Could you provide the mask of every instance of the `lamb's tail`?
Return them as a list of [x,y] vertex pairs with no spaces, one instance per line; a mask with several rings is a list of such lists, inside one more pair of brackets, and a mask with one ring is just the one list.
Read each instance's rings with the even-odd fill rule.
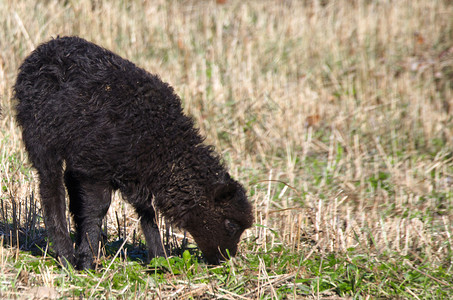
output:
[[17,100],[16,105],[17,119],[21,125],[21,120],[30,119],[30,114],[33,114],[33,108],[41,105],[43,101],[49,98],[49,95],[56,93],[61,87],[65,80],[65,69],[68,67],[63,64],[61,54],[58,50],[59,44],[58,39],[53,40],[41,45],[34,50],[24,61],[20,67],[16,82],[13,88],[13,97]]

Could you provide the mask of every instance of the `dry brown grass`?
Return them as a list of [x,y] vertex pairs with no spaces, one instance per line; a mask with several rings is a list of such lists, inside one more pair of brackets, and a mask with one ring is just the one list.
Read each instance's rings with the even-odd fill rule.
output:
[[[33,192],[37,196],[36,179],[32,176],[13,116],[11,90],[20,63],[29,52],[40,43],[58,35],[78,35],[109,48],[170,83],[181,97],[187,112],[193,116],[210,143],[223,153],[233,175],[246,184],[255,207],[257,223],[264,225],[250,229],[245,236],[258,238],[245,251],[262,251],[281,243],[309,257],[315,253],[342,252],[351,247],[376,255],[386,252],[413,255],[415,263],[426,259],[436,265],[451,264],[453,237],[453,122],[453,5],[447,0],[383,1],[376,0],[300,1],[138,1],[108,2],[92,1],[26,1],[0,1],[0,93],[3,116],[0,122],[2,195],[3,204],[12,212],[12,201],[20,207]],[[137,222],[129,207],[115,200],[107,219],[110,234],[117,233],[116,215],[125,216],[130,229],[135,230]],[[24,215],[19,223],[27,221]]]

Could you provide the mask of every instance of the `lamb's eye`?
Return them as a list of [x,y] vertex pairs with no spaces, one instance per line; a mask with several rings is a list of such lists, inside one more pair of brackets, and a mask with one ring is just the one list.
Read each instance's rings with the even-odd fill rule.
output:
[[227,219],[225,219],[225,228],[229,236],[231,236],[235,235],[238,231],[240,227],[238,224],[231,220]]

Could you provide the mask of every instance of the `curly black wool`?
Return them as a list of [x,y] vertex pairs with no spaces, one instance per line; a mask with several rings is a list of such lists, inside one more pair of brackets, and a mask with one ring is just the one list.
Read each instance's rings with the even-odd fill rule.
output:
[[[64,263],[68,262],[80,269],[93,268],[93,259],[97,254],[102,220],[110,205],[112,191],[119,189],[126,200],[132,204],[141,219],[141,224],[149,249],[149,258],[165,255],[157,225],[155,208],[174,224],[189,231],[210,263],[216,264],[229,254],[235,255],[241,233],[253,223],[252,207],[241,184],[231,178],[212,147],[203,144],[203,138],[195,128],[192,119],[183,114],[180,100],[171,87],[157,76],[149,73],[110,51],[77,37],[59,37],[41,45],[28,56],[21,66],[14,89],[18,122],[22,129],[23,138],[30,160],[38,173],[40,181],[40,193],[46,227],[57,255]],[[69,197],[69,208],[74,220],[76,232],[76,251],[74,251],[65,216],[65,184]]]

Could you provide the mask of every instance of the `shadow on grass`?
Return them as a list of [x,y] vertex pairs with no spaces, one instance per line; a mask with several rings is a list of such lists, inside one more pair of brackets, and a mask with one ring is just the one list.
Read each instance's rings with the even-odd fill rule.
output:
[[[45,255],[55,256],[51,246],[49,246],[47,232],[45,228],[41,209],[36,205],[36,201],[33,193],[19,204],[15,199],[8,200],[0,199],[0,239],[3,247],[8,248],[13,248],[27,252],[36,257],[41,257]],[[107,259],[112,258],[120,251],[118,256],[125,260],[139,262],[145,264],[147,256],[147,248],[134,231],[131,238],[133,241],[124,243],[124,236],[127,229],[119,230],[121,236],[108,235],[106,230],[107,226],[106,222],[103,222],[101,256]],[[188,250],[201,261],[198,249],[193,247],[189,248],[186,237],[179,243],[168,229],[163,236],[163,242],[167,252],[172,256],[177,256],[181,257],[184,251]],[[73,241],[75,241],[75,234],[72,230],[70,234]]]

